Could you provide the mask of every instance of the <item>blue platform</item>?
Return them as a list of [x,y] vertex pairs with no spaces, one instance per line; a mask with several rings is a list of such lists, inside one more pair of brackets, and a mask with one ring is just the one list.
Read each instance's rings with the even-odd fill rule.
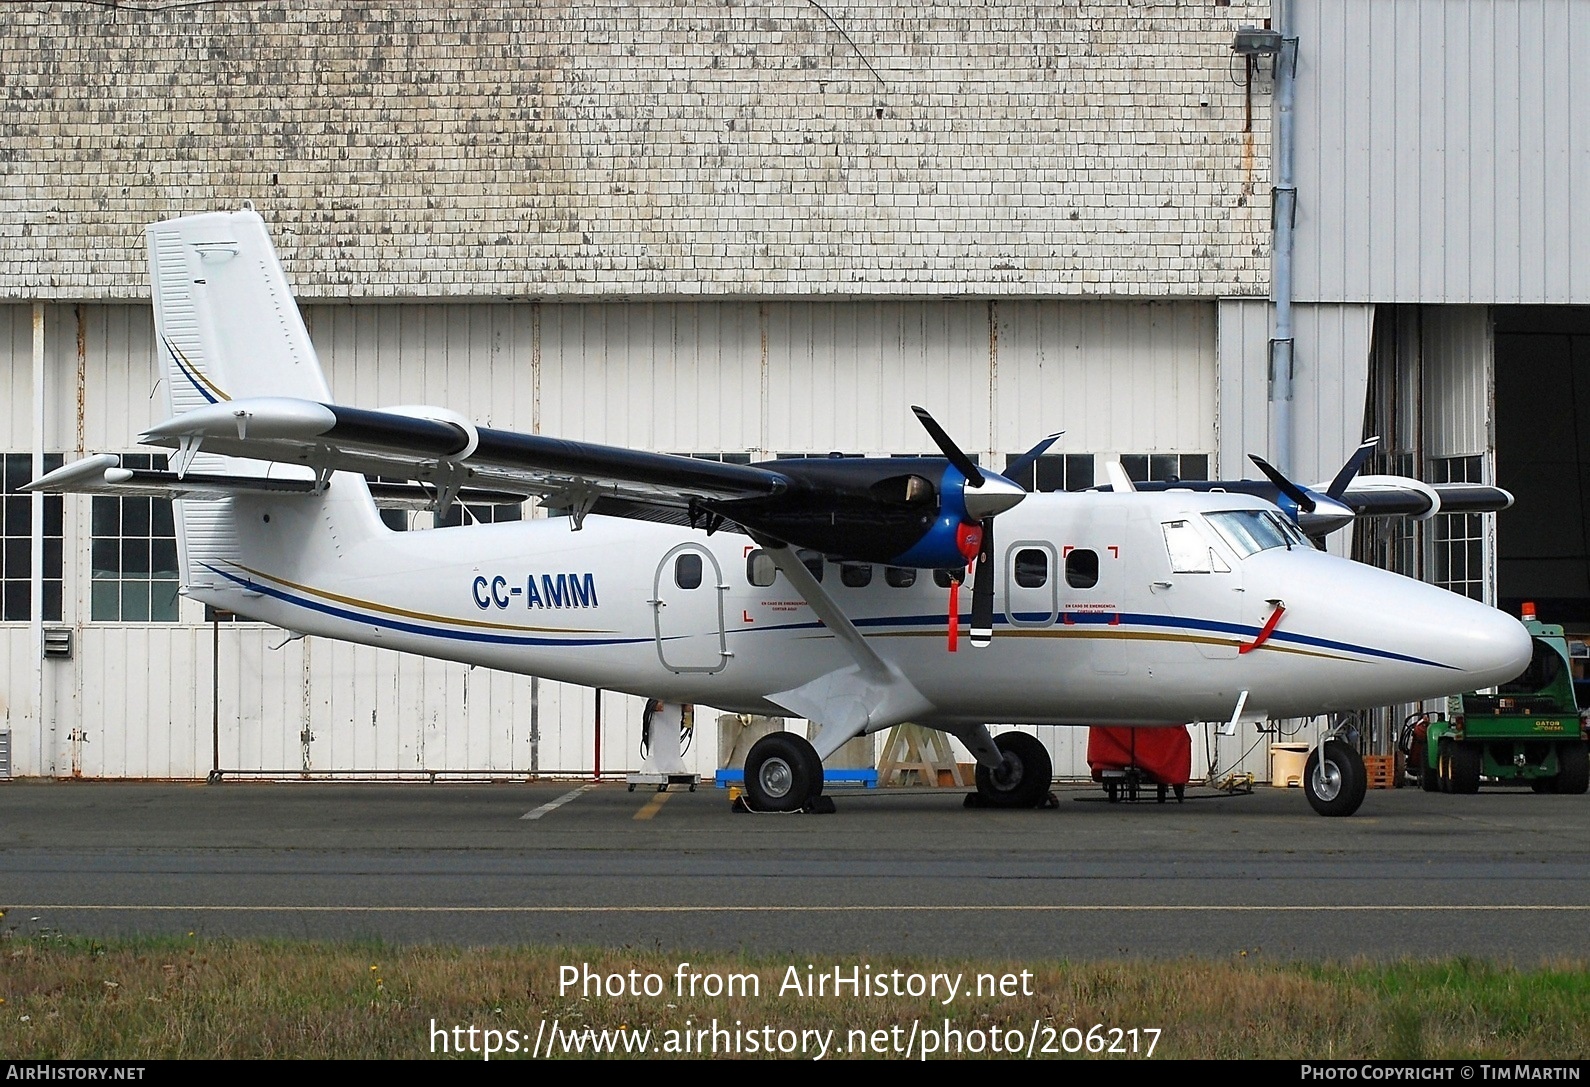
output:
[[[823,774],[825,787],[829,785],[845,785],[872,789],[878,787],[878,770],[870,768],[825,768]],[[744,769],[721,769],[716,772],[716,788],[724,789],[731,785],[744,785]]]

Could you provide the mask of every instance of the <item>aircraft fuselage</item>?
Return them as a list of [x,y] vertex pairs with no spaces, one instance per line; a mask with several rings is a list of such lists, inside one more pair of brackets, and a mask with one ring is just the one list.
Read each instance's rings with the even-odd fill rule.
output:
[[[823,587],[881,656],[933,705],[921,723],[1166,724],[1229,718],[1244,691],[1248,716],[1292,716],[1418,700],[1507,681],[1527,664],[1531,644],[1521,625],[1500,612],[1440,589],[1323,553],[1295,540],[1243,553],[1206,515],[1275,516],[1272,507],[1246,496],[1173,492],[1157,494],[1035,494],[999,519],[994,639],[989,647],[946,649],[947,591],[927,572],[824,563]],[[846,650],[781,573],[773,577],[750,537],[592,515],[576,533],[564,517],[410,533],[323,534],[313,502],[239,495],[241,520],[259,526],[232,556],[208,563],[217,578],[188,591],[205,602],[290,629],[547,678],[743,712],[787,713],[767,697],[848,665]],[[964,623],[969,587],[959,594]]]

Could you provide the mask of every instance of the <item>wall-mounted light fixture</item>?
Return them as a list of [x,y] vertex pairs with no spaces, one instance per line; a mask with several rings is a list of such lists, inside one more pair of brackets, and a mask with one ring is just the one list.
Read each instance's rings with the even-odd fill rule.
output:
[[1282,46],[1282,36],[1279,31],[1265,27],[1240,27],[1236,33],[1232,47],[1235,54],[1246,57],[1269,56],[1279,54]]

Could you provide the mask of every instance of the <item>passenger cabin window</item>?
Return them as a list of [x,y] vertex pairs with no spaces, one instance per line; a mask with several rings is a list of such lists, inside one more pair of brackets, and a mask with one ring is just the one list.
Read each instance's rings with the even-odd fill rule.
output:
[[1036,548],[1025,548],[1016,553],[1014,568],[1014,578],[1017,585],[1023,588],[1041,588],[1047,583],[1049,576],[1047,551]]
[[843,563],[840,566],[841,585],[852,588],[860,588],[868,586],[871,582],[873,575],[873,568],[871,564]]
[[909,588],[914,585],[917,574],[916,569],[908,568],[885,567],[885,581],[888,586],[896,588]]
[[1065,560],[1065,573],[1067,585],[1075,589],[1088,589],[1096,586],[1099,578],[1099,561],[1097,553],[1090,549],[1074,549],[1067,553]]
[[1215,552],[1203,535],[1191,522],[1184,520],[1164,522],[1163,529],[1172,573],[1198,573],[1229,572],[1229,567]]
[[677,586],[682,589],[696,589],[702,584],[703,565],[701,555],[692,553],[685,553],[677,557],[675,567],[675,581]]
[[957,572],[948,570],[938,569],[933,570],[933,578],[935,583],[939,588],[948,589],[954,580],[958,580],[955,575]]
[[758,587],[767,587],[773,585],[777,571],[777,567],[771,554],[764,549],[755,549],[746,558],[746,577],[750,585]]
[[822,583],[824,574],[824,564],[823,555],[817,551],[804,549],[797,552],[797,556],[816,581]]

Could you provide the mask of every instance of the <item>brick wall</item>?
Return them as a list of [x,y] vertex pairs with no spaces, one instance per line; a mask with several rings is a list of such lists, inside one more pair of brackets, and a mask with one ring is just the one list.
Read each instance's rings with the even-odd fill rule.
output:
[[134,11],[73,2],[0,5],[0,298],[135,298],[147,296],[140,226],[156,218],[253,201],[271,224],[294,284],[305,298],[685,296],[1050,296],[1201,297],[1264,293],[1267,284],[1269,76],[1255,81],[1252,132],[1246,132],[1242,69],[1229,50],[1233,30],[1268,15],[1268,3],[963,1],[909,6],[880,0],[580,0],[482,0],[469,4],[262,0]]

